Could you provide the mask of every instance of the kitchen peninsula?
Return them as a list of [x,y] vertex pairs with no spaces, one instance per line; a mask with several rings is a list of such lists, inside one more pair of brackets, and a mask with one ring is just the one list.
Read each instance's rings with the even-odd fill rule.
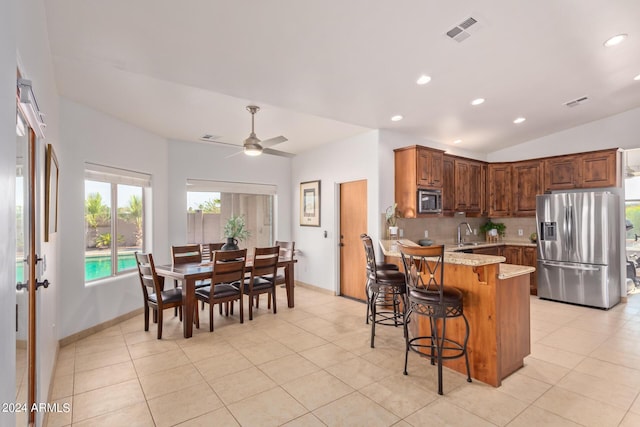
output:
[[[461,253],[445,251],[445,261],[444,278],[446,285],[460,289],[464,295],[464,312],[469,322],[471,331],[468,343],[468,351],[472,379],[473,378],[496,387],[500,386],[503,379],[523,366],[523,360],[530,352],[530,299],[529,295],[530,275],[536,269],[528,266],[505,264],[505,258],[501,256]],[[380,242],[386,261],[402,267],[401,255],[396,241],[383,240]],[[445,361],[444,365],[459,372],[467,374],[463,358]],[[413,321],[411,328],[418,328],[415,332],[419,333],[430,330],[428,319]],[[464,329],[452,322],[447,324],[447,331],[452,333],[452,338],[458,340]],[[406,245],[417,245],[409,240],[399,240]]]

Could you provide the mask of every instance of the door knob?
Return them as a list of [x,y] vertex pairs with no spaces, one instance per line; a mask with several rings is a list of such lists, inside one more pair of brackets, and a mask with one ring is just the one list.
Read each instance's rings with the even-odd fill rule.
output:
[[[50,283],[46,278],[45,280],[40,282],[36,280],[36,290],[41,287],[48,288],[50,284]],[[27,289],[28,291],[28,281],[26,282],[18,282],[16,286],[17,291],[18,290]]]
[[40,282],[36,281],[36,290],[41,287],[48,288],[48,287],[50,284],[50,283],[46,278],[45,280]]

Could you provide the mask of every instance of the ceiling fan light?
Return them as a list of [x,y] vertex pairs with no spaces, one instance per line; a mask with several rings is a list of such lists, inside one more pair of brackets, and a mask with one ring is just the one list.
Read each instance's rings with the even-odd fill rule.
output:
[[244,153],[249,156],[259,156],[262,152],[262,148],[259,144],[255,143],[245,143],[244,148]]
[[628,35],[626,34],[618,34],[608,39],[604,42],[604,46],[607,47],[611,47],[619,44],[626,39]]

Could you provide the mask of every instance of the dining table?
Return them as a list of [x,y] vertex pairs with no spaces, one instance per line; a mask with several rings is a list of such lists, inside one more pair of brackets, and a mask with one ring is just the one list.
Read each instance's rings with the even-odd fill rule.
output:
[[[194,310],[197,305],[195,295],[195,285],[197,281],[205,280],[211,278],[213,267],[213,262],[203,262],[199,263],[174,264],[158,265],[155,266],[156,274],[163,277],[180,281],[182,285],[183,313],[183,334],[185,338],[191,338],[193,333]],[[284,268],[285,278],[285,287],[287,295],[287,301],[289,309],[294,307],[294,266],[297,261],[293,258],[281,256],[278,261],[278,268]],[[247,257],[245,271],[250,273],[253,265],[253,260]]]

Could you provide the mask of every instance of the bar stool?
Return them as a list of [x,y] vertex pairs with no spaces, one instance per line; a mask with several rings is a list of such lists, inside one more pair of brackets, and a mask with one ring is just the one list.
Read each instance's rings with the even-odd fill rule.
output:
[[[360,236],[364,246],[367,264],[367,282],[366,286],[367,300],[367,324],[370,319],[372,325],[371,334],[371,348],[374,348],[375,328],[376,324],[388,326],[402,326],[404,323],[404,305],[402,303],[406,289],[405,280],[405,275],[398,270],[397,266],[393,265],[393,270],[382,269],[391,264],[376,263],[375,258],[375,250],[371,239],[366,233]],[[390,304],[392,308],[391,312],[388,308]],[[378,312],[378,307],[382,309]]]
[[[430,358],[432,366],[437,360],[438,372],[438,394],[443,395],[442,374],[442,361],[461,357],[465,358],[467,374],[467,381],[471,383],[470,370],[467,349],[467,344],[469,336],[469,324],[463,311],[463,293],[455,287],[447,287],[443,285],[444,271],[444,246],[416,247],[399,244],[405,271],[407,287],[404,330],[406,343],[404,375],[407,375],[408,354],[410,350]],[[430,335],[410,337],[407,324],[411,314],[429,317]],[[465,325],[465,333],[463,341],[459,342],[447,337],[447,320],[462,317]]]

